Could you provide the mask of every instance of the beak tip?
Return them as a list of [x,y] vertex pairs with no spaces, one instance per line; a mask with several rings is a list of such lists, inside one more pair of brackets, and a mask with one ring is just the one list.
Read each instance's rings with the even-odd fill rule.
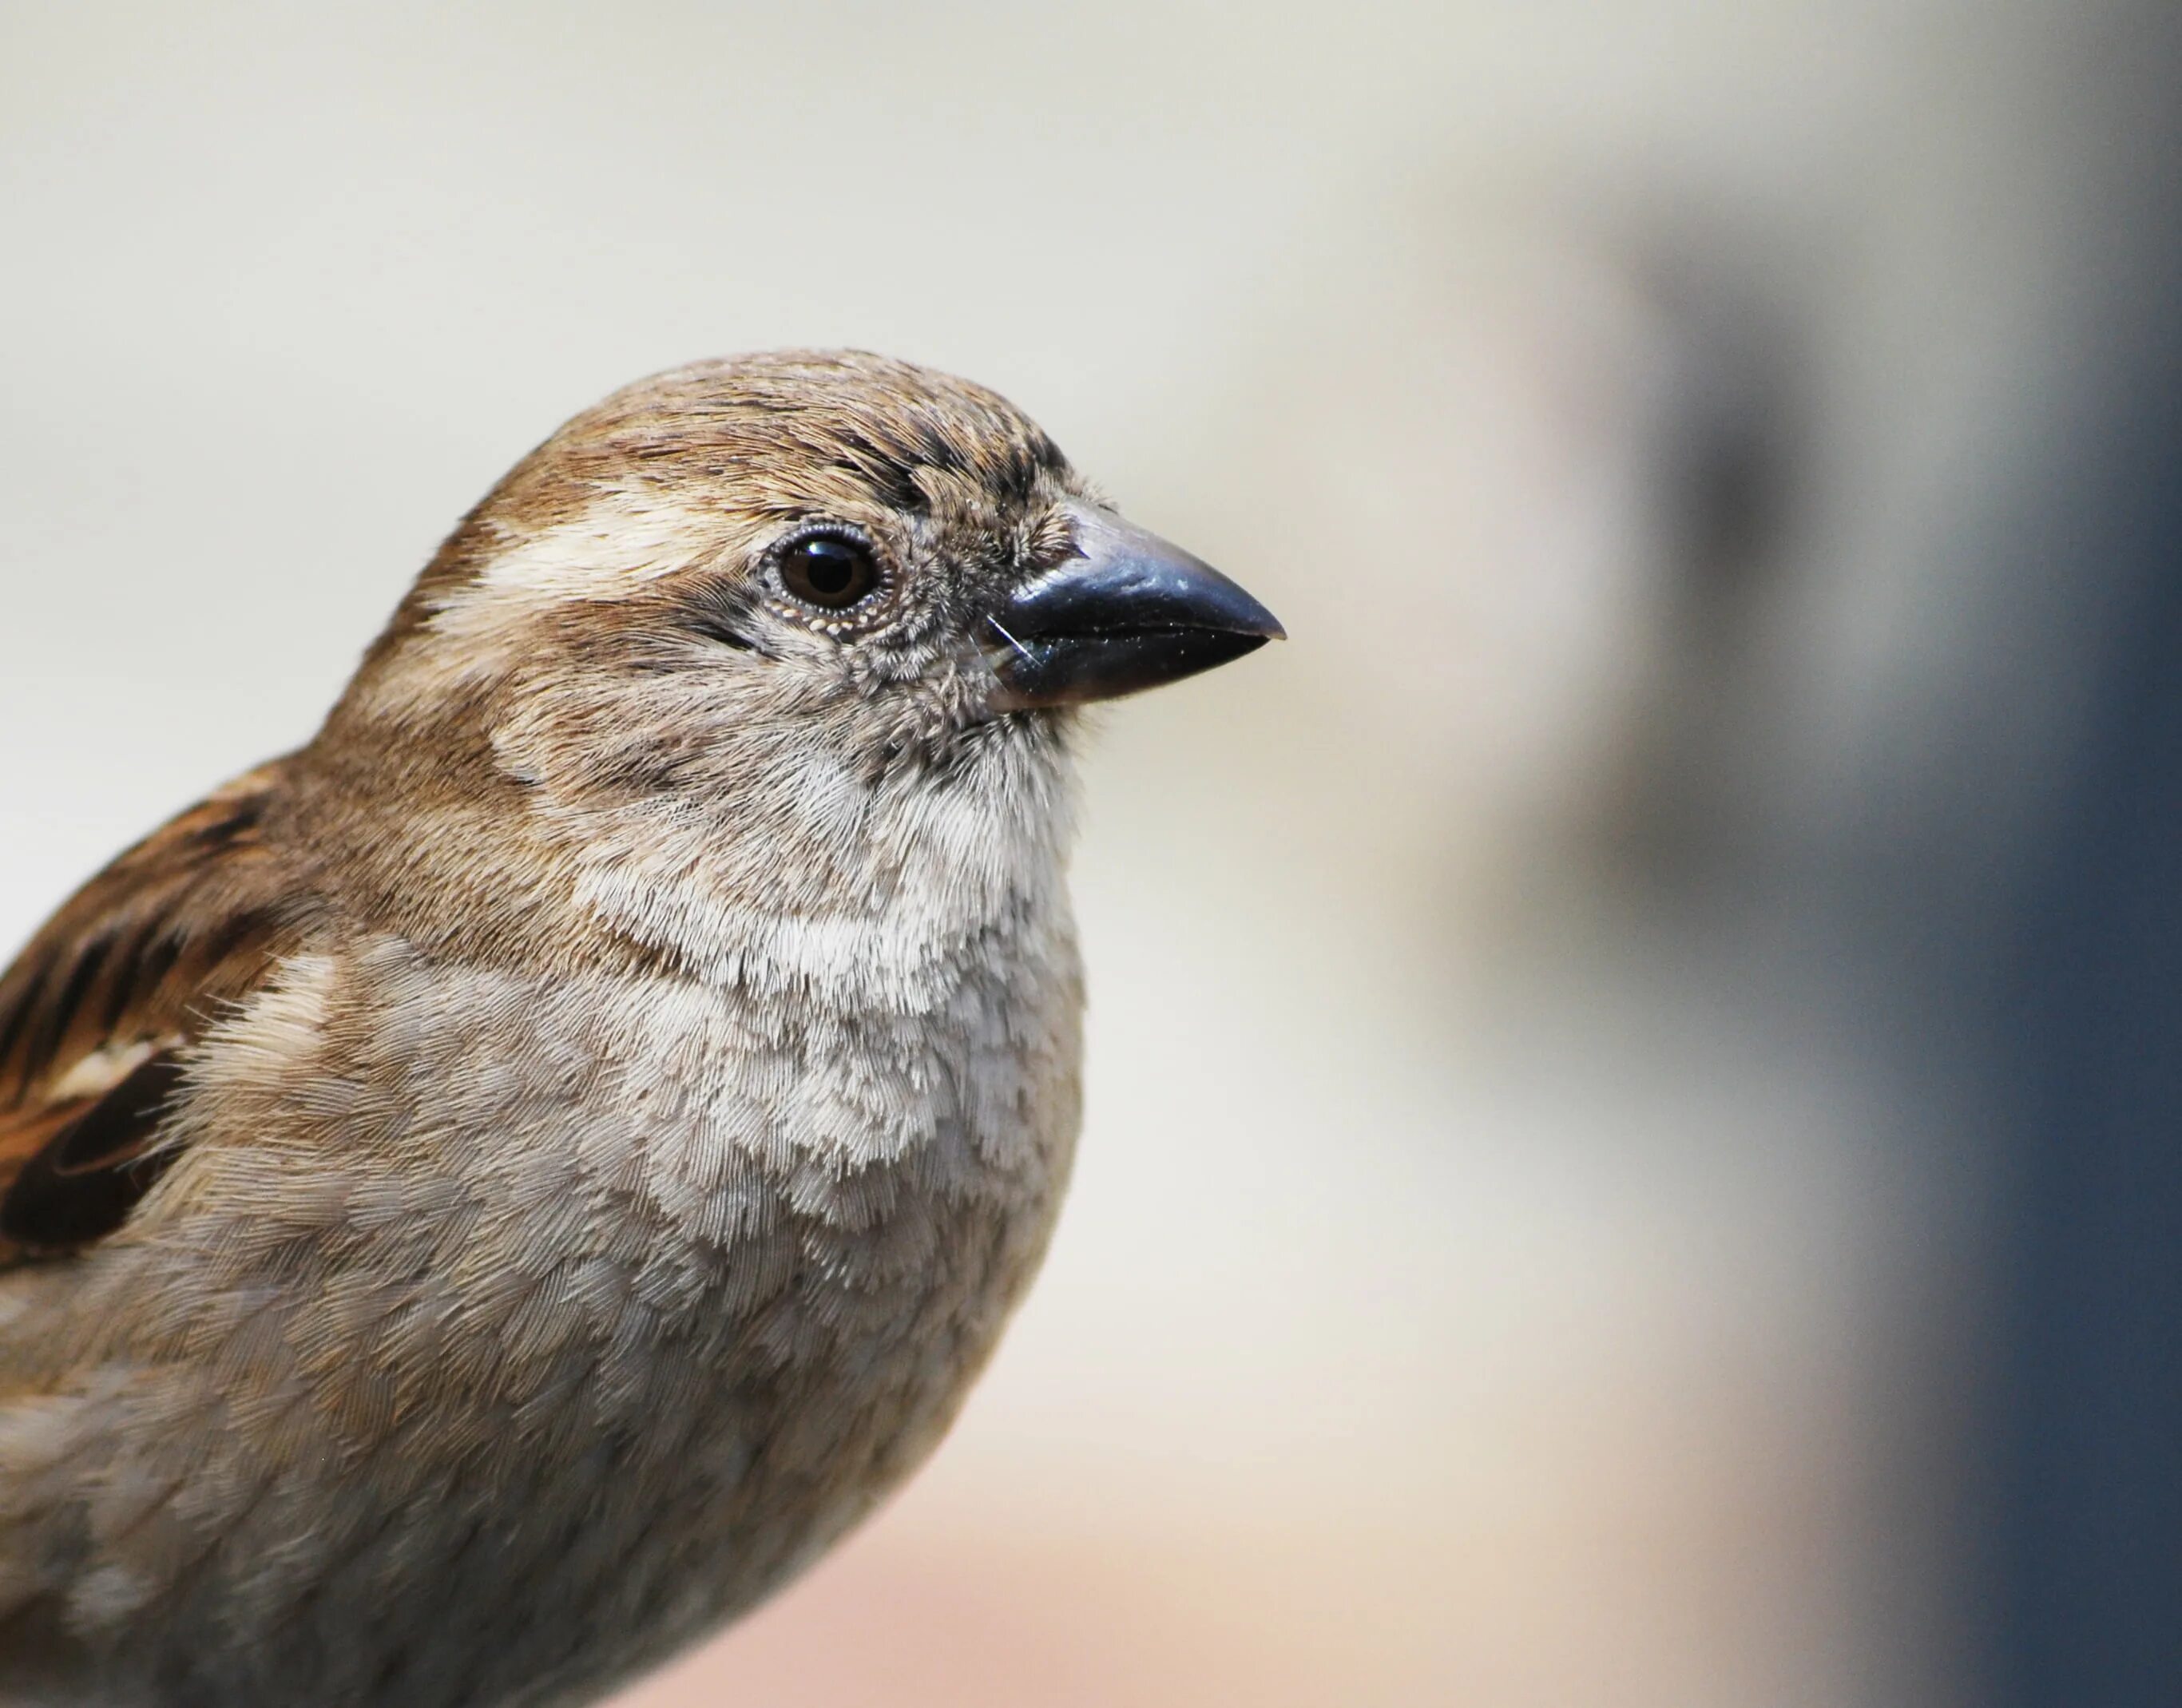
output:
[[1260,642],[1284,641],[1289,638],[1284,626],[1272,612],[1254,597],[1230,583],[1225,583],[1234,601],[1227,625],[1234,633],[1249,635]]

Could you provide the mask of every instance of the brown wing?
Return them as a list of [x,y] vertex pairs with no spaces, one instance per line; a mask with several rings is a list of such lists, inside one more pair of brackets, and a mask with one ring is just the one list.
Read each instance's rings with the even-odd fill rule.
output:
[[121,855],[64,905],[0,979],[0,1268],[77,1250],[116,1229],[172,1158],[153,1146],[163,1114],[183,1079],[183,1051],[225,1009],[263,981],[287,932],[289,914],[280,864],[262,832],[267,810],[283,784],[278,762],[244,776]]

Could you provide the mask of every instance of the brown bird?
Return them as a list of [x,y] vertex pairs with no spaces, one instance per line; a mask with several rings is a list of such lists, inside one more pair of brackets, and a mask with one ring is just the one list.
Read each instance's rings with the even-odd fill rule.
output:
[[58,912],[0,982],[0,1698],[176,1708],[557,1704],[588,1701],[746,1609],[829,1545],[936,1444],[1045,1249],[1078,1127],[1080,973],[1064,882],[1077,706],[1216,666],[1282,632],[1261,605],[1198,561],[1121,521],[1007,401],[966,382],[862,353],[787,353],[700,364],[638,383],[574,419],[515,468],[444,544],[310,745],[234,782],[120,857]]

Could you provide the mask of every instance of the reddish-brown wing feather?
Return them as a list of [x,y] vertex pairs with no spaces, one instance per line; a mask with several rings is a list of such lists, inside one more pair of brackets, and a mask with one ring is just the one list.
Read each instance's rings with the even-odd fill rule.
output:
[[77,1250],[116,1229],[171,1158],[152,1148],[162,1117],[184,1080],[183,1052],[209,1023],[264,980],[291,926],[291,898],[262,826],[283,779],[277,762],[241,777],[119,857],[61,909],[0,979],[0,1266]]

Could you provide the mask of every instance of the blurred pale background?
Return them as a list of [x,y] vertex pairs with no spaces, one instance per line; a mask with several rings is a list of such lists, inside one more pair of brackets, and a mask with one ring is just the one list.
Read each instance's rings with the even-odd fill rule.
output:
[[2176,86],[2162,10],[2083,0],[1762,0],[1757,4],[1014,5],[875,6],[0,6],[0,937],[16,941],[107,854],[221,777],[302,739],[435,541],[507,465],[569,412],[628,378],[700,355],[795,343],[856,343],[967,373],[1012,395],[1140,518],[1228,568],[1287,620],[1290,644],[1106,719],[1076,878],[1094,987],[1089,1115],[1078,1182],[1049,1270],[952,1440],[877,1522],[748,1625],[635,1692],[631,1704],[928,1705],[1925,1705],[1971,1700],[1977,1667],[1969,1474],[1992,1197],[1963,1021],[1928,981],[1977,962],[1985,894],[2050,793],[2085,694],[2087,593],[2011,543],[2057,489],[2146,257],[2142,127]]

